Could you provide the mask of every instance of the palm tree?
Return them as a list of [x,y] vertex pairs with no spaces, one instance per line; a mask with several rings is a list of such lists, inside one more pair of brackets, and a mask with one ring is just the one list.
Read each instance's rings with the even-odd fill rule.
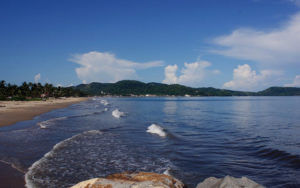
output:
[[30,92],[29,85],[28,86],[27,82],[23,82],[23,83],[20,88],[21,90],[21,95],[25,97],[29,97],[30,96]]

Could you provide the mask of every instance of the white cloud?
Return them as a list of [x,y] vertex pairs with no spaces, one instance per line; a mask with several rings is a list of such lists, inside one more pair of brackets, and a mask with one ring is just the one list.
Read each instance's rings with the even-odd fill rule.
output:
[[83,83],[87,83],[95,81],[102,82],[114,82],[125,79],[137,79],[136,69],[147,69],[149,68],[163,66],[163,61],[155,61],[143,63],[140,63],[122,59],[118,59],[114,54],[107,52],[101,52],[93,51],[87,53],[75,55],[69,60],[76,63],[81,66],[75,69],[75,70],[78,77]]
[[283,86],[288,87],[300,87],[300,75],[297,75],[294,80],[293,83],[289,84],[286,84]]
[[39,72],[38,74],[34,76],[34,82],[37,83],[39,82],[41,78],[41,74]]
[[175,63],[175,65],[169,65],[165,67],[165,80],[164,78],[163,83],[170,84],[178,83],[177,82],[178,79],[176,74],[178,67]]
[[205,61],[196,61],[198,62],[190,63],[184,63],[184,67],[182,68],[180,72],[181,73],[178,77],[177,74],[178,67],[175,63],[175,65],[168,65],[165,69],[165,78],[162,83],[171,84],[181,84],[191,86],[198,86],[204,78],[209,71],[205,69],[211,65],[209,62]]
[[255,70],[252,70],[250,66],[247,64],[243,64],[245,65],[240,65],[235,69],[233,71],[233,80],[226,82],[223,86],[224,88],[236,90],[251,91],[256,91],[261,89],[265,89],[268,86],[270,86],[274,80],[274,76],[278,76],[282,73],[278,71],[268,70],[262,70],[258,75]]
[[235,30],[229,35],[218,37],[214,39],[214,43],[223,48],[216,50],[212,52],[222,55],[244,60],[250,60],[259,63],[265,67],[272,67],[280,65],[282,66],[287,64],[294,65],[299,65],[300,63],[300,12],[290,18],[290,20],[280,28],[269,31],[261,31],[253,29],[239,29]]

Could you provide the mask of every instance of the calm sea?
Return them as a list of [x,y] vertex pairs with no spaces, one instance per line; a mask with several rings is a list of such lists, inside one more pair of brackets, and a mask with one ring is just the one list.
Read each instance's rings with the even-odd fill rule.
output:
[[[147,171],[170,174],[181,180],[190,187],[194,187],[198,183],[211,176],[218,177],[223,177],[227,175],[238,177],[245,176],[267,187],[300,187],[300,97],[202,97],[196,98],[182,97],[176,98],[97,98],[38,116],[34,120],[22,122],[0,129],[0,160],[9,163],[17,169],[26,173],[26,182],[28,187],[68,187],[80,181],[124,171]],[[151,130],[147,131],[152,124]]]

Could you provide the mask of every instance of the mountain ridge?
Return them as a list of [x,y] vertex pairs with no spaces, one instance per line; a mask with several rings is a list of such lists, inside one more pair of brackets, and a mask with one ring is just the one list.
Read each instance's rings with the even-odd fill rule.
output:
[[131,96],[149,95],[166,96],[183,96],[187,95],[194,96],[300,96],[300,88],[294,87],[277,87],[273,86],[261,91],[256,92],[238,91],[224,89],[220,89],[211,87],[205,87],[195,88],[182,85],[178,84],[166,84],[153,82],[147,83],[135,80],[124,80],[114,83],[105,83],[93,82],[89,84],[80,84],[73,87],[79,90],[88,95],[97,95],[101,96],[106,95]]

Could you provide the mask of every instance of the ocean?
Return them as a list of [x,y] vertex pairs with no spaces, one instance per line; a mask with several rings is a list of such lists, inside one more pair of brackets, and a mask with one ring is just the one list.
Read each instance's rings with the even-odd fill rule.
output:
[[108,98],[95,97],[87,101],[72,105],[67,108],[55,110],[41,115],[29,121],[20,122],[12,126],[0,128],[0,161],[10,164],[19,171],[25,173],[26,187],[69,187],[81,181],[124,171],[144,171],[170,174],[179,179],[189,187],[194,187],[208,177],[223,177],[227,175],[238,177],[245,176],[267,187],[300,187],[300,97],[155,97],[133,98],[118,97]]

